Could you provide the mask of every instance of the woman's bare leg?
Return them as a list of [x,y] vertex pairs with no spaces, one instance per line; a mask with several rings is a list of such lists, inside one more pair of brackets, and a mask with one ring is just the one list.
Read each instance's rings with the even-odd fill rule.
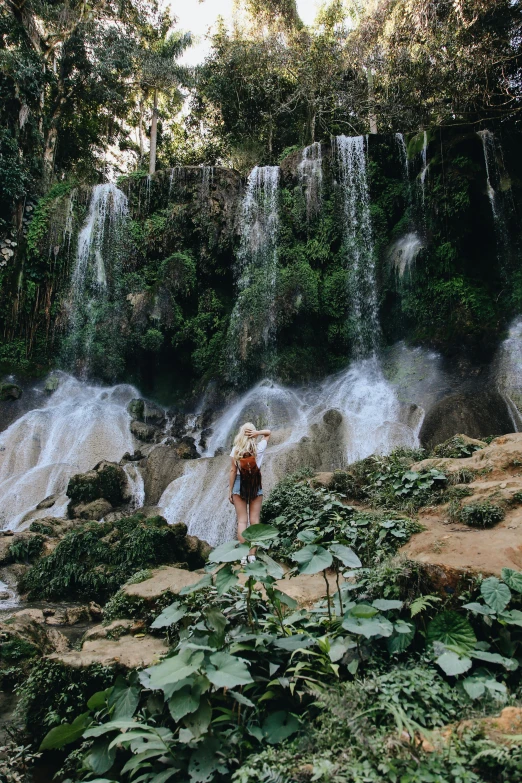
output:
[[250,521],[250,525],[254,525],[259,523],[263,497],[262,495],[258,495],[255,499],[250,502],[249,513]]
[[237,520],[237,538],[240,543],[244,543],[243,533],[246,529],[248,525],[248,521],[247,504],[238,494],[234,494],[232,498],[236,512]]

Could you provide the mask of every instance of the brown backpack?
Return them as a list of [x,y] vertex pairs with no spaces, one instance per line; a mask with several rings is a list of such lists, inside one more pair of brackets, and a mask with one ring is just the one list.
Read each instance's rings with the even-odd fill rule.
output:
[[257,497],[260,489],[262,489],[261,476],[261,471],[257,465],[256,458],[249,454],[236,461],[240,472],[240,496],[244,501],[249,502]]

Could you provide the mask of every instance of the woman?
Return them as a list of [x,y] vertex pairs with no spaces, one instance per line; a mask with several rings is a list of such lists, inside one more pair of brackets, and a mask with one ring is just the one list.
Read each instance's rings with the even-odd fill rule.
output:
[[[271,433],[269,429],[257,431],[252,423],[248,422],[241,426],[235,439],[231,455],[231,464],[229,476],[229,500],[235,507],[237,518],[237,537],[240,542],[244,542],[243,533],[249,523],[253,525],[259,523],[263,494],[260,469]],[[259,436],[263,438],[260,442],[256,442]],[[251,554],[248,559],[256,559]]]

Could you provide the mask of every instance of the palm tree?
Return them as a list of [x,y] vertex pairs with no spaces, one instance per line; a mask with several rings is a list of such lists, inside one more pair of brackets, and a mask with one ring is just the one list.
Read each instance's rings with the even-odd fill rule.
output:
[[[168,14],[164,14],[158,27],[148,29],[142,40],[142,46],[140,52],[140,87],[145,99],[152,94],[153,106],[150,139],[150,151],[149,174],[154,174],[156,167],[158,103],[160,94],[172,95],[176,90],[179,94],[180,102],[182,97],[178,87],[190,83],[192,72],[190,68],[179,64],[177,60],[192,43],[192,34],[178,31],[172,31],[173,20]],[[143,101],[140,101],[140,139],[142,134]]]

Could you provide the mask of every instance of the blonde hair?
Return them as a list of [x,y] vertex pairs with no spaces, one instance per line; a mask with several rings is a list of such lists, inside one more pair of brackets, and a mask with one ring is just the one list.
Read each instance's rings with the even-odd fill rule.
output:
[[250,429],[255,431],[255,426],[251,422],[247,422],[240,426],[239,431],[234,440],[233,446],[232,455],[235,460],[242,458],[244,454],[250,454],[256,457],[257,453],[257,442],[255,438],[250,438],[246,436],[245,431]]

